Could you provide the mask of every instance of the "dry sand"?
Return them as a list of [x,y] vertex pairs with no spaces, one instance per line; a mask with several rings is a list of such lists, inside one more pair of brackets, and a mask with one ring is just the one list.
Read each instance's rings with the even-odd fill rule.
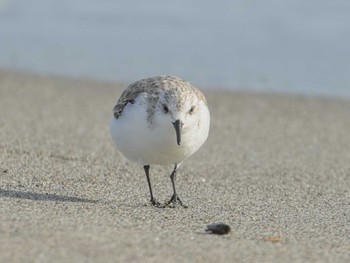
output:
[[[350,102],[345,100],[305,97],[206,91],[212,117],[211,133],[205,146],[182,165],[177,178],[178,193],[190,208],[160,209],[148,205],[149,192],[142,168],[129,163],[114,149],[109,133],[109,118],[122,87],[116,84],[54,77],[44,77],[1,71],[0,79],[0,262],[350,262]],[[169,176],[171,168],[150,167],[156,197],[161,201],[167,200],[172,194]],[[215,222],[225,222],[231,226],[233,232],[224,236],[204,234],[205,226]]]

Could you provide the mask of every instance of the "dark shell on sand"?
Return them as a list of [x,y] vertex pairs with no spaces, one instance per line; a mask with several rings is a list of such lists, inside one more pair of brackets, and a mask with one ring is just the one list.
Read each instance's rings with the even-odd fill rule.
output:
[[230,226],[226,224],[222,223],[213,223],[215,224],[211,224],[207,225],[207,229],[205,231],[210,234],[214,234],[221,235],[228,234],[231,230]]

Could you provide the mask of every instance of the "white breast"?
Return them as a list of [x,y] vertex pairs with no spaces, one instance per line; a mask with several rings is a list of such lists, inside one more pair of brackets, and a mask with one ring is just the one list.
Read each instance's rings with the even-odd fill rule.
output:
[[199,149],[207,139],[209,130],[210,118],[209,112],[207,107],[203,102],[200,106],[199,112],[200,116],[200,124],[193,127],[187,127],[185,123],[182,133],[182,140],[181,145],[177,145],[175,129],[171,121],[163,118],[157,118],[157,114],[151,124],[147,121],[146,100],[143,96],[139,96],[133,104],[127,104],[118,120],[114,118],[111,121],[111,135],[119,151],[128,159],[143,165],[149,165],[156,164],[165,165],[179,163],[191,155]]

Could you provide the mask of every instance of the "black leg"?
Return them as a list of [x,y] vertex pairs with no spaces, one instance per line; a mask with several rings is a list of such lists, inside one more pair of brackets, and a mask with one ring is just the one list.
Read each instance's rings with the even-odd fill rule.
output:
[[160,207],[165,207],[162,205],[158,202],[157,202],[153,196],[153,195],[150,179],[149,175],[150,165],[145,165],[144,168],[146,175],[149,188],[151,198],[150,201],[153,206]]
[[177,202],[178,203],[183,207],[185,208],[189,207],[183,203],[178,196],[176,192],[175,183],[176,175],[178,166],[176,163],[173,171],[170,176],[172,184],[173,190],[173,195],[169,201],[165,203],[166,206],[170,205],[172,203],[174,206],[175,207]]

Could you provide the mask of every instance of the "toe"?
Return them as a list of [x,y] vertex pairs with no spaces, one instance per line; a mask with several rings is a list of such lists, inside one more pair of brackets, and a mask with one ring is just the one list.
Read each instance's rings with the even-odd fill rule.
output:
[[164,208],[165,206],[166,205],[162,204],[159,202],[155,200],[152,200],[150,201],[153,206],[159,208]]

